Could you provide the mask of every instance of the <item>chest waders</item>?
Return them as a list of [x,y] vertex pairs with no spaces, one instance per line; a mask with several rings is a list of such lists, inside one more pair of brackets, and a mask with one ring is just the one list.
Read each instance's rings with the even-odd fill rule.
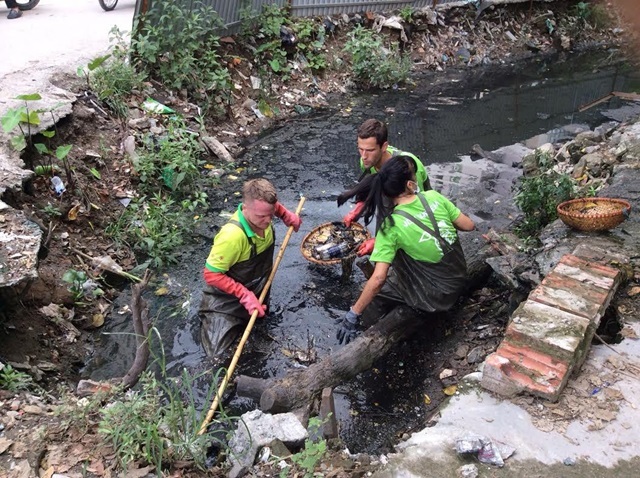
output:
[[447,243],[441,236],[436,220],[431,209],[423,196],[417,195],[420,200],[432,223],[434,230],[429,228],[415,217],[405,211],[394,211],[394,214],[407,218],[429,234],[436,238],[444,254],[439,263],[432,263],[420,261],[411,258],[404,250],[398,250],[394,259],[386,282],[378,296],[383,299],[406,304],[413,308],[426,312],[437,312],[449,310],[456,302],[465,288],[467,277],[467,268],[462,248],[458,239],[452,244]]
[[[204,286],[199,312],[201,323],[201,339],[202,345],[209,356],[218,355],[226,350],[242,332],[243,328],[249,321],[250,315],[240,303],[238,298],[208,284]],[[250,258],[235,264],[225,274],[243,285],[258,297],[266,284],[273,267],[273,259],[275,244],[275,232],[273,233],[274,241],[264,252],[257,253],[257,247],[254,239],[246,236],[251,248]],[[228,221],[245,231],[241,224],[234,220]],[[268,304],[269,296],[268,294],[263,304]]]

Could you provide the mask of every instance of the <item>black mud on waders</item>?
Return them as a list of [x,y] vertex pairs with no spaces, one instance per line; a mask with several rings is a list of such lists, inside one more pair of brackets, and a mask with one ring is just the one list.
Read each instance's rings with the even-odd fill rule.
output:
[[[201,320],[201,343],[208,356],[214,357],[224,352],[244,330],[250,318],[249,314],[234,295],[226,293],[213,286],[205,285],[199,310],[199,316]],[[226,273],[229,277],[242,284],[258,297],[265,286],[273,266],[273,256],[275,244],[275,231],[274,234],[274,242],[264,251],[258,254],[253,239],[246,237],[251,246],[251,254],[248,260],[236,263]],[[233,224],[243,228],[237,221],[229,221]],[[268,294],[263,304],[268,304]]]
[[430,313],[446,311],[453,307],[464,290],[467,282],[467,266],[459,239],[452,244],[447,243],[441,236],[434,216],[424,197],[418,195],[435,228],[431,230],[420,221],[404,211],[393,212],[410,220],[437,239],[444,254],[440,262],[434,263],[419,261],[412,258],[403,250],[398,250],[392,264],[386,281],[382,289],[365,311],[364,319],[369,323],[379,320],[381,316],[400,305],[405,304],[420,312]]

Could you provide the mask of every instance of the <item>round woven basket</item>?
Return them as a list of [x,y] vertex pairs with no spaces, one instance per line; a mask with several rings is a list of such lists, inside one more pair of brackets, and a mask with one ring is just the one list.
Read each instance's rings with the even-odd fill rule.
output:
[[[353,251],[349,256],[339,258],[334,258],[327,260],[322,260],[312,256],[311,250],[317,245],[324,244],[323,238],[330,236],[332,229],[336,228],[338,223],[330,222],[319,225],[305,236],[301,243],[300,248],[301,253],[304,258],[313,263],[320,265],[325,265],[340,264],[342,260],[354,256],[356,252],[356,247]],[[365,227],[358,223],[352,223],[351,228],[358,240],[358,243],[370,238],[369,232]]]
[[631,205],[627,200],[608,198],[594,198],[584,198],[565,201],[557,206],[557,213],[561,220],[570,227],[583,231],[602,231],[612,229],[624,221],[629,215],[631,209]]

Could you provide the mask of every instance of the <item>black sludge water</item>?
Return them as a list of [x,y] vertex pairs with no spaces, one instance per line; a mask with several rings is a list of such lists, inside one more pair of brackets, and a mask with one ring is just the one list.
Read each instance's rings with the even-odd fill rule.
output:
[[[272,287],[269,317],[256,324],[235,373],[267,378],[283,376],[288,370],[306,366],[308,358],[323,358],[339,348],[334,320],[341,317],[358,296],[364,277],[356,267],[348,282],[341,282],[341,266],[321,267],[305,261],[298,248],[305,234],[322,223],[340,220],[351,206],[336,207],[335,197],[357,179],[356,129],[363,120],[373,116],[388,123],[390,128],[390,144],[419,155],[426,164],[458,161],[458,154],[467,154],[475,143],[488,151],[552,130],[551,142],[560,140],[566,124],[586,124],[593,127],[606,120],[601,111],[620,104],[617,98],[578,114],[578,108],[614,91],[628,91],[638,87],[638,77],[632,77],[623,66],[601,66],[609,54],[575,56],[558,63],[555,59],[496,69],[450,73],[418,79],[414,88],[343,98],[326,111],[289,120],[253,143],[239,163],[244,169],[239,178],[223,178],[223,189],[209,191],[211,208],[195,244],[182,252],[180,264],[156,279],[147,297],[163,344],[168,372],[177,376],[183,367],[195,373],[228,365],[231,355],[216,363],[207,358],[199,345],[199,325],[196,313],[200,295],[201,273],[214,233],[241,201],[236,193],[245,178],[262,176],[271,180],[278,190],[281,202],[294,211],[301,193],[306,197],[301,231],[293,235]],[[470,314],[452,314],[425,326],[423,333],[401,345],[367,372],[336,388],[336,403],[342,438],[352,452],[376,453],[390,450],[404,432],[423,427],[426,419],[444,397],[438,375],[460,343],[462,330],[473,326]],[[121,333],[131,331],[130,316],[126,309],[130,293],[124,292],[103,330],[114,334],[97,336],[95,354],[84,374],[95,379],[124,375],[134,355],[134,338]],[[459,190],[466,188],[484,187],[472,173],[460,176],[432,174],[432,185],[455,201]],[[225,404],[230,413],[240,414],[258,405],[231,393]],[[493,312],[502,314],[498,325],[503,327],[507,314],[501,297],[484,304],[483,314],[489,318]],[[212,375],[199,379],[195,395],[205,409],[204,393]],[[285,226],[276,220],[277,248],[286,234]],[[167,293],[159,296],[152,294],[162,286]]]

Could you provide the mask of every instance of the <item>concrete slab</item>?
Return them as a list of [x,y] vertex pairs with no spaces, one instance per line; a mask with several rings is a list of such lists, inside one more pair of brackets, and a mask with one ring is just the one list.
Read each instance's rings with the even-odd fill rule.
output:
[[[568,420],[564,431],[544,431],[531,412],[548,406],[544,401],[535,402],[529,407],[496,397],[479,386],[480,373],[473,374],[465,379],[460,391],[440,410],[440,417],[435,425],[412,435],[410,439],[396,446],[399,453],[389,456],[389,463],[386,468],[373,474],[374,478],[447,477],[456,476],[456,470],[465,463],[478,463],[475,459],[456,455],[455,440],[471,432],[516,447],[516,452],[501,469],[479,464],[479,477],[532,477],[637,476],[640,436],[640,382],[631,374],[619,369],[616,373],[619,380],[610,387],[620,394],[616,416],[599,429],[594,429],[595,420],[582,414]],[[585,370],[598,374],[618,359],[637,364],[640,360],[640,340],[626,340],[611,349],[603,346],[593,347],[585,364]],[[587,407],[593,402],[606,399],[599,391],[582,397]],[[630,326],[640,335],[640,324],[635,323]],[[569,382],[568,389],[572,386],[579,377]],[[569,463],[576,463],[572,466],[563,465],[565,459]],[[577,390],[580,384],[575,384]]]

